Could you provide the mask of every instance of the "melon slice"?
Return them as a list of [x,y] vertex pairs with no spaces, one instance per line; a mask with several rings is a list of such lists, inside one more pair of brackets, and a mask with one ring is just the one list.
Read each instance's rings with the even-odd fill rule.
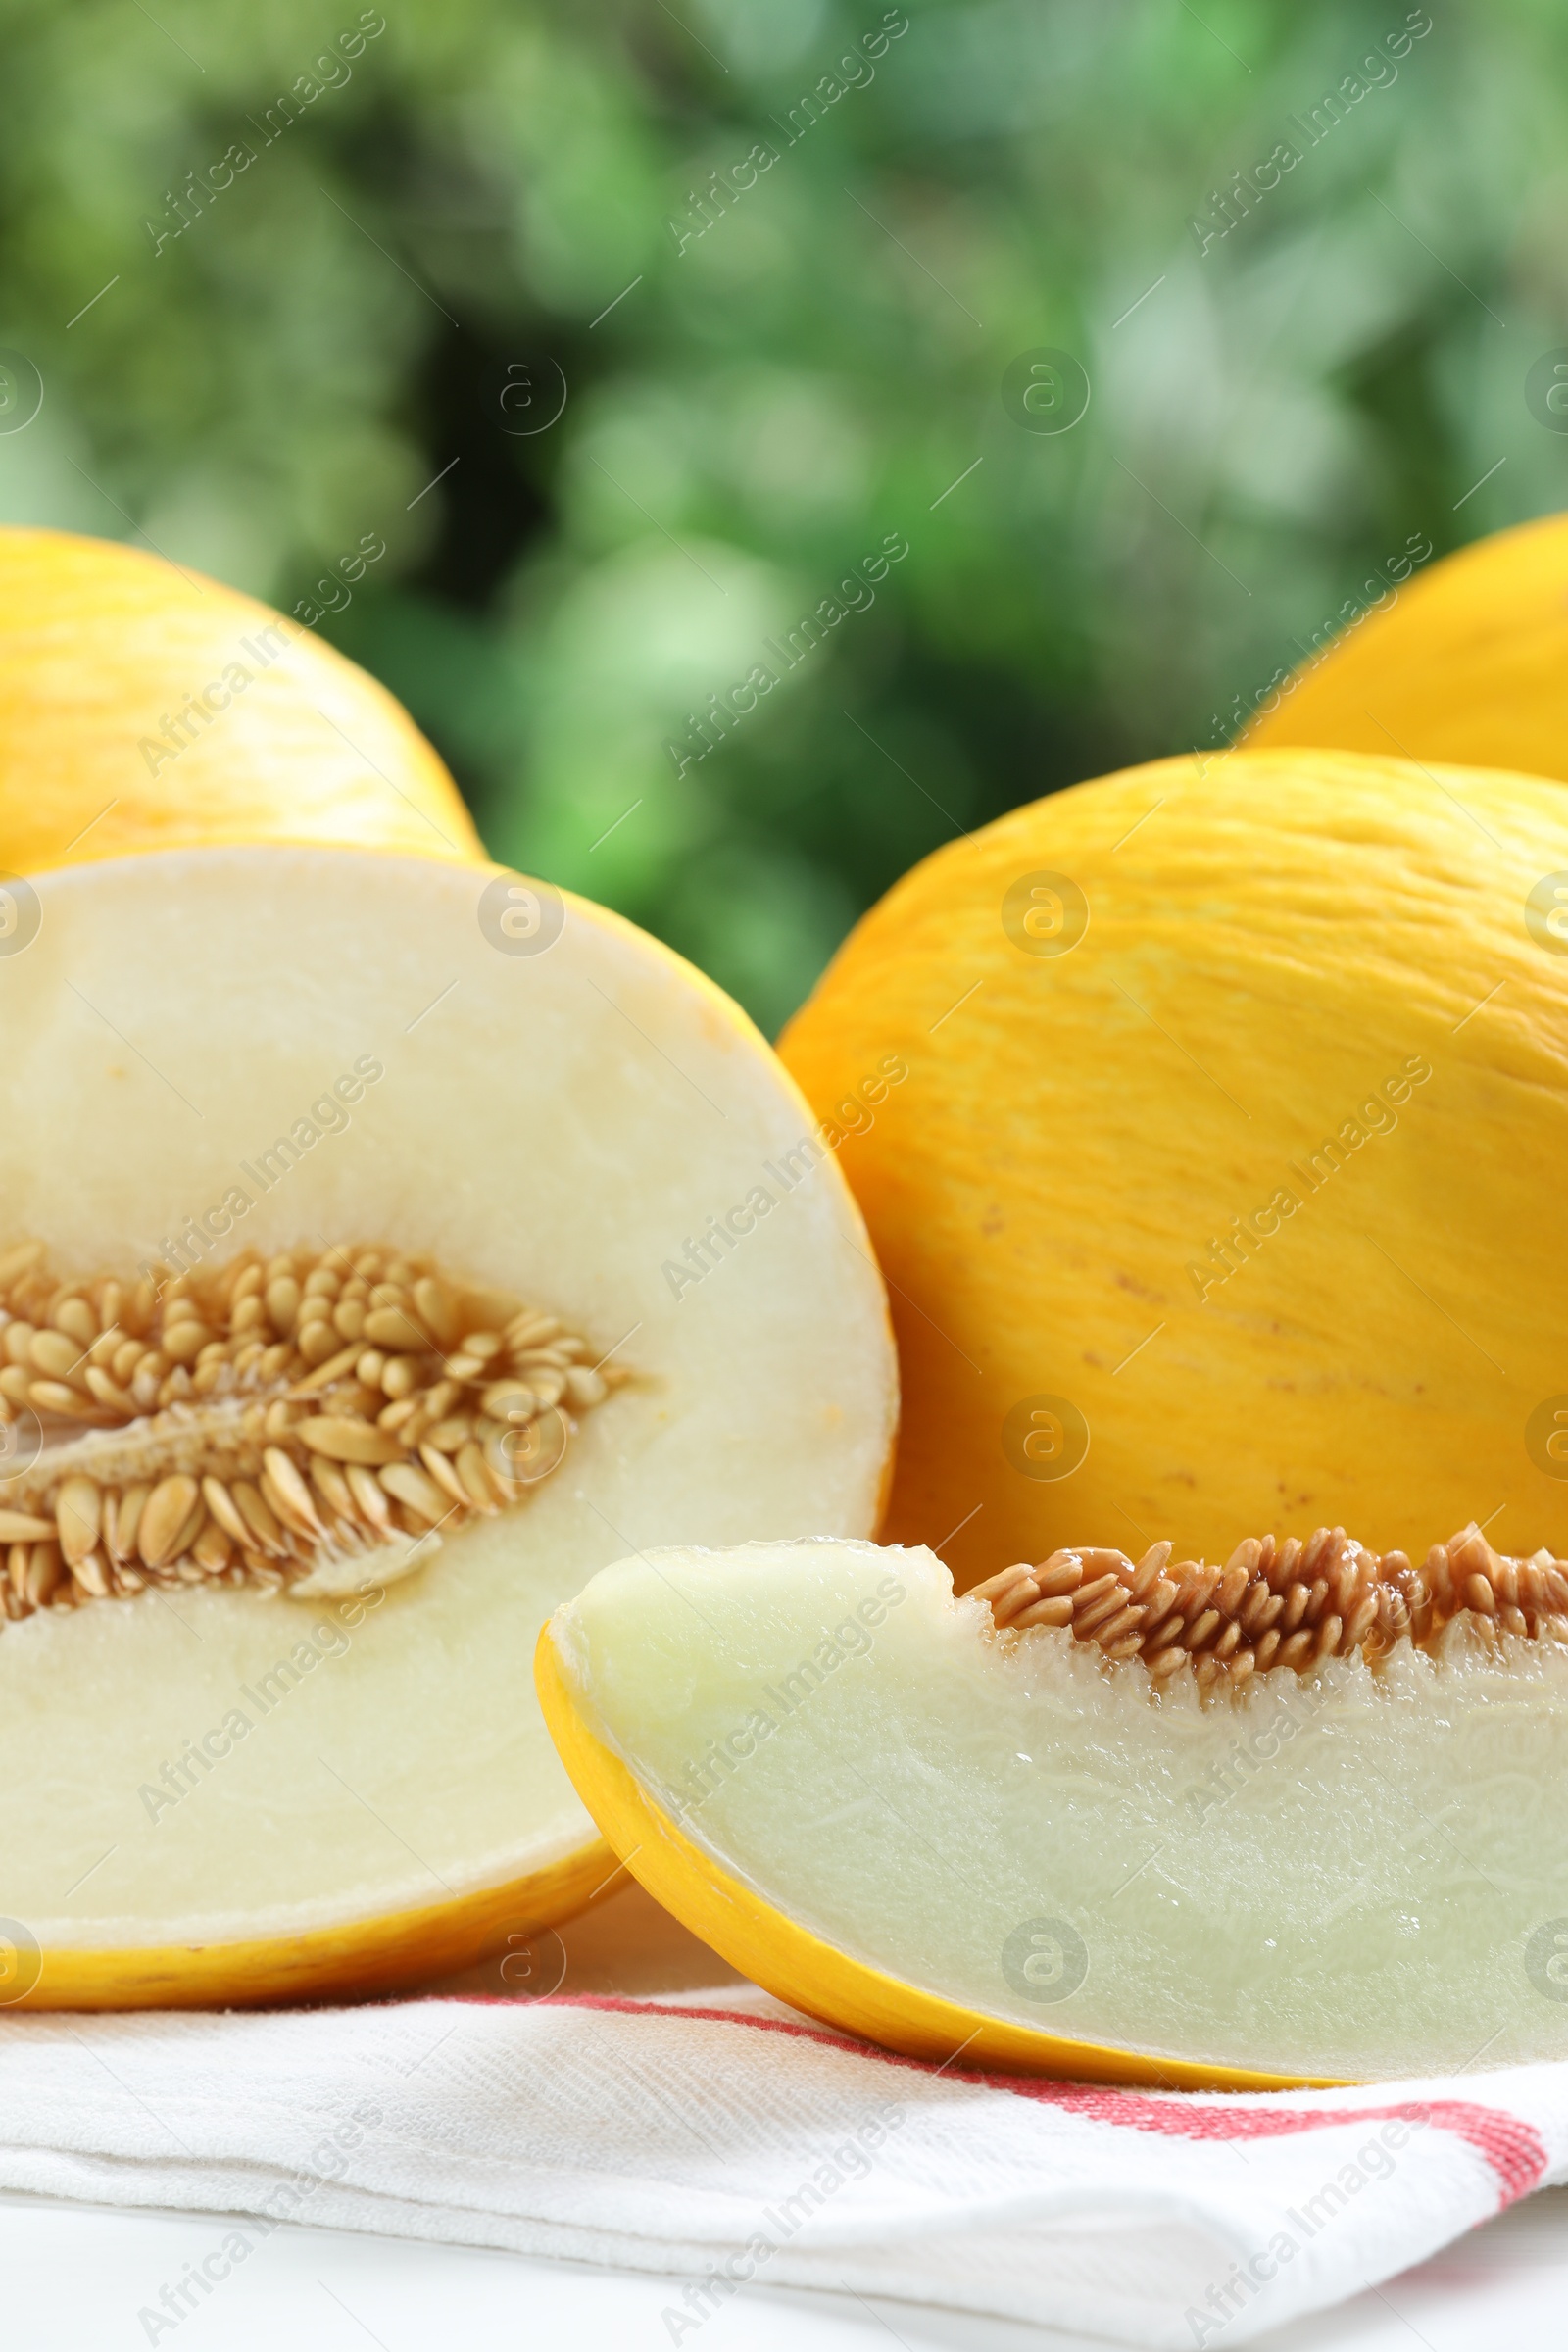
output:
[[[660,1552],[608,1567],[544,1629],[535,1669],[549,1723],[581,1794],[629,1869],[677,1916],[780,1997],[835,2025],[921,2057],[1128,2081],[1233,2087],[1424,2075],[1568,2055],[1568,1650],[1548,1633],[1510,1634],[1471,1602],[1423,1645],[1409,1634],[1232,1680],[1223,1658],[1156,1676],[1142,1656],[1112,1656],[1038,1599],[1004,1631],[1012,1580],[956,1601],[948,1569],[929,1551],[824,1540]],[[1060,1592],[1060,1567],[1029,1573]]]
[[737,1007],[677,958],[616,917],[514,877],[392,856],[258,847],[169,853],[37,877],[37,927],[0,958],[0,1773],[11,1798],[0,1884],[10,1952],[0,1995],[47,2004],[246,1999],[386,1984],[457,1965],[580,1904],[614,1869],[556,1759],[531,1691],[530,1653],[541,1617],[631,1546],[873,1528],[892,1439],[896,1381],[881,1286],[855,1208],[792,1084]]

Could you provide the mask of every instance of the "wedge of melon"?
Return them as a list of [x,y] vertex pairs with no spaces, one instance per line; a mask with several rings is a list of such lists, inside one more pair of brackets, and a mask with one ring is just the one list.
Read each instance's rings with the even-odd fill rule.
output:
[[616,917],[514,877],[383,855],[259,848],[170,853],[39,876],[35,929],[0,960],[0,1771],[11,1804],[0,1869],[0,1996],[50,2005],[245,1999],[385,1984],[456,1966],[580,1904],[614,1869],[555,1757],[531,1691],[529,1660],[540,1618],[602,1564],[645,1544],[873,1528],[892,1440],[896,1381],[881,1286],[854,1206],[792,1084],[737,1007],[677,958]]
[[676,1915],[777,1995],[832,2024],[921,2057],[1128,2081],[1235,2087],[1432,2074],[1568,2054],[1568,1649],[1550,1637],[1502,1633],[1464,1607],[1432,1647],[1401,1635],[1344,1655],[1206,1683],[1192,1661],[1160,1678],[1140,1655],[1113,1657],[1036,1601],[1032,1621],[1001,1631],[985,1597],[954,1598],[949,1571],[929,1552],[828,1541],[662,1551],[606,1569],[544,1629],[535,1669],[548,1721],[581,1795],[630,1871]]

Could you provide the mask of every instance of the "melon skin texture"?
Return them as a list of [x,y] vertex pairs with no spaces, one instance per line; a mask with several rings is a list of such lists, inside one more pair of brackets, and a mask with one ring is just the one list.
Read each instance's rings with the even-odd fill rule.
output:
[[[0,1642],[0,1770],[13,1793],[0,1909],[42,1953],[28,1997],[40,2005],[261,1998],[315,1989],[367,1989],[463,1962],[581,1904],[613,1869],[557,1760],[530,1690],[529,1660],[540,1618],[627,1544],[873,1527],[896,1415],[896,1377],[881,1287],[855,1207],[826,1154],[700,1281],[672,1286],[664,1262],[765,1179],[812,1125],[806,1107],[750,1022],[713,986],[619,917],[529,885],[560,916],[559,935],[538,954],[498,949],[486,892],[522,890],[515,878],[395,857],[263,848],[172,853],[41,876],[38,935],[0,963],[0,1187],[10,1234],[40,1236],[62,1274],[107,1267],[130,1278],[197,1218],[220,1233],[213,1258],[341,1241],[431,1253],[455,1274],[556,1313],[636,1376],[585,1414],[561,1469],[514,1510],[459,1529],[407,1580],[310,1602],[211,1586],[50,1609],[6,1625]],[[318,1136],[266,1185],[261,1157],[315,1110]],[[359,1065],[359,1093],[334,1125],[333,1085]]]
[[[887,1535],[939,1546],[963,1586],[1009,1560],[1043,1558],[1089,1528],[1134,1551],[1169,1536],[1183,1556],[1226,1557],[1236,1531],[1343,1524],[1375,1549],[1411,1552],[1475,1518],[1511,1553],[1568,1544],[1568,1484],[1531,1420],[1566,1388],[1552,1303],[1561,1169],[1568,1158],[1568,959],[1529,928],[1526,900],[1542,877],[1568,870],[1568,797],[1549,781],[1316,750],[1161,761],[1054,795],[933,855],[864,917],[780,1043],[785,1060],[825,1115],[886,1053],[902,1054],[910,1073],[840,1152],[890,1284],[906,1403]],[[1009,898],[1042,873],[1080,893],[1086,922],[1031,942]]]
[[382,687],[295,618],[138,549],[52,530],[0,528],[0,875],[19,875],[143,851],[208,844],[285,842],[396,850],[436,859],[480,860],[485,854],[448,770],[400,706]]
[[1357,1659],[1257,1678],[1238,1702],[1205,1706],[1186,1673],[1157,1697],[1137,1661],[1105,1667],[1054,1628],[997,1638],[983,1602],[954,1599],[948,1571],[930,1552],[820,1542],[662,1552],[607,1568],[545,1630],[537,1671],[555,1735],[605,1833],[657,1896],[781,1997],[829,2022],[922,2056],[1131,2081],[1231,2085],[1381,2079],[1568,2056],[1568,2016],[1547,1967],[1568,1866],[1568,1655],[1514,1639],[1492,1654],[1458,1641],[1437,1661],[1400,1644],[1378,1674]]
[[1447,557],[1391,589],[1324,654],[1298,668],[1262,709],[1244,739],[1254,750],[1308,744],[1568,778],[1568,516],[1555,514],[1493,535]]

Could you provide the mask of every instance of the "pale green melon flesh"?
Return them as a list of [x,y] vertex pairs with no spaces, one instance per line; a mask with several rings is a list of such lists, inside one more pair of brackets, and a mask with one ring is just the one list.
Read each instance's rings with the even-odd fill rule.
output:
[[1401,1643],[1379,1674],[1357,1659],[1258,1676],[1240,1697],[1203,1705],[1186,1668],[1159,1694],[1137,1660],[1112,1666],[1052,1628],[997,1638],[983,1602],[953,1599],[949,1573],[930,1552],[827,1542],[662,1553],[607,1569],[555,1619],[555,1637],[588,1721],[694,1840],[774,1906],[852,1957],[972,2009],[1089,2043],[1290,2074],[1381,2078],[1568,2056],[1568,1651],[1509,1637],[1491,1656],[1458,1633],[1438,1662]]
[[[858,1216],[831,1158],[797,1151],[811,1117],[778,1065],[708,983],[616,918],[570,901],[562,936],[538,956],[500,953],[478,918],[489,874],[398,858],[259,849],[161,855],[38,878],[42,927],[23,952],[0,956],[0,1245],[39,1235],[60,1274],[134,1273],[165,1238],[241,1186],[254,1200],[216,1251],[376,1244],[432,1256],[462,1281],[498,1286],[557,1315],[638,1376],[587,1413],[563,1468],[514,1513],[464,1529],[375,1607],[187,1589],[32,1616],[0,1631],[0,1911],[49,1946],[122,1946],[300,1932],[434,1902],[529,1872],[594,1835],[550,1745],[533,1693],[530,1658],[540,1623],[592,1571],[639,1544],[870,1528],[896,1396],[881,1291]],[[267,1190],[256,1162],[367,1056],[384,1073]],[[702,1279],[672,1284],[664,1263],[760,1184],[776,1203]]]

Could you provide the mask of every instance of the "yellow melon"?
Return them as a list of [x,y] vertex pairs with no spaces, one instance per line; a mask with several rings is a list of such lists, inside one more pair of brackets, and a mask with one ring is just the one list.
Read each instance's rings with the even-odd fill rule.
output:
[[21,874],[145,850],[241,842],[342,844],[462,861],[484,856],[472,823],[445,766],[391,695],[303,624],[226,587],[137,549],[45,529],[0,528],[0,873]]
[[[1568,1396],[1551,1304],[1561,1170],[1568,1158],[1568,798],[1548,780],[1285,748],[1157,762],[1042,800],[937,853],[899,883],[856,929],[780,1044],[783,1056],[833,1132],[890,1285],[906,1396],[888,1535],[939,1547],[964,1583],[1011,1558],[1040,1558],[1088,1531],[1137,1551],[1159,1537],[1211,1556],[1235,1531],[1345,1524],[1376,1549],[1413,1552],[1475,1519],[1508,1551],[1568,1550]],[[880,1093],[873,1075],[889,1060],[908,1074]]]
[[1568,778],[1568,515],[1553,514],[1494,534],[1404,579],[1383,578],[1374,604],[1327,652],[1311,659],[1269,696],[1245,740],[1256,750],[1292,745],[1330,746],[1430,762],[1485,765]]

